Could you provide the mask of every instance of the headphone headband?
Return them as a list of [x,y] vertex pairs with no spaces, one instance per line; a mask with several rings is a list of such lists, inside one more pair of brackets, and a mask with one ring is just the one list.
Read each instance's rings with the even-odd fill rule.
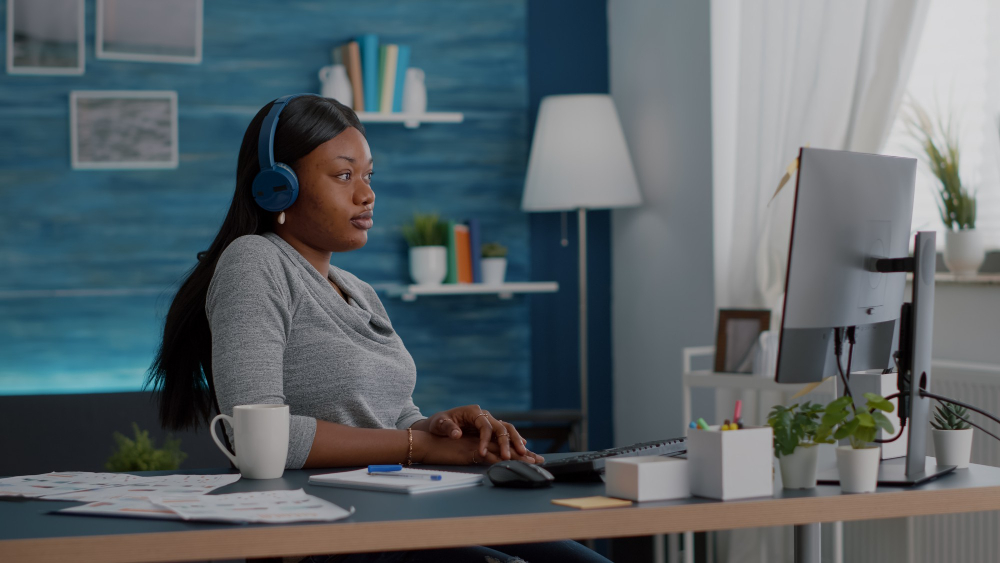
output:
[[274,164],[273,143],[279,115],[289,101],[304,94],[293,94],[280,97],[274,101],[271,108],[262,123],[258,145],[258,157],[261,170],[268,168],[273,168]]

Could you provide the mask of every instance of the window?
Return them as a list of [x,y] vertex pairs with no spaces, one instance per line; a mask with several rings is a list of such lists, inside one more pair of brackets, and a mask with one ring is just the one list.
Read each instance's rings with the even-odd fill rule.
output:
[[[976,190],[978,205],[976,227],[984,231],[986,246],[991,249],[1000,249],[1000,90],[1000,34],[992,33],[1000,22],[1000,2],[993,0],[931,0],[928,15],[907,87],[907,95],[918,101],[934,118],[949,110],[959,130],[960,172],[964,184]],[[918,168],[912,229],[944,231],[936,203],[937,181],[922,161]],[[919,147],[906,131],[901,112],[897,117],[884,152],[891,155],[916,156]],[[939,233],[938,244],[943,246],[943,237]]]

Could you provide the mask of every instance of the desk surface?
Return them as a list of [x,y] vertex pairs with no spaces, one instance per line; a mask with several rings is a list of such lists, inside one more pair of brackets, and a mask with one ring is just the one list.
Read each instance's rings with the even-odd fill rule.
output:
[[[220,493],[303,488],[311,494],[357,511],[351,518],[340,522],[279,525],[234,525],[84,516],[56,515],[54,511],[80,503],[15,499],[0,499],[0,561],[170,561],[374,551],[643,535],[951,513],[1000,510],[1000,468],[975,465],[914,489],[881,488],[874,494],[842,495],[837,486],[821,486],[809,491],[776,491],[774,497],[722,502],[697,498],[637,504],[628,508],[583,511],[552,505],[551,499],[603,495],[603,484],[557,484],[552,488],[537,490],[497,489],[490,485],[414,496],[307,485],[308,476],[330,470],[287,471],[282,479],[259,481],[247,480],[216,490]],[[193,471],[188,473],[221,473],[225,471]]]

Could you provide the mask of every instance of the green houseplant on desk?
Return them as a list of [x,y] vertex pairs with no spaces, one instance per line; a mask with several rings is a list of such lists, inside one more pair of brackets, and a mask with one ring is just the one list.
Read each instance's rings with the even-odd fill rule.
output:
[[816,443],[834,443],[838,440],[848,439],[850,445],[837,447],[836,456],[842,492],[853,493],[874,492],[877,484],[878,470],[880,459],[880,447],[874,443],[878,429],[882,429],[891,434],[895,433],[891,421],[882,413],[893,412],[894,406],[882,396],[872,393],[864,393],[866,402],[863,408],[856,407],[852,396],[843,396],[829,403],[826,407],[815,437]]
[[815,488],[817,479],[817,445],[815,438],[819,425],[820,417],[824,410],[823,405],[807,402],[801,405],[796,404],[786,407],[779,405],[774,406],[768,416],[768,425],[772,427],[774,435],[773,441],[774,455],[778,458],[781,470],[783,489],[808,489]]
[[945,403],[937,406],[933,421],[931,421],[936,459],[939,465],[953,465],[960,469],[968,468],[970,460],[973,434],[973,429],[965,420],[968,416],[968,410],[962,407]]

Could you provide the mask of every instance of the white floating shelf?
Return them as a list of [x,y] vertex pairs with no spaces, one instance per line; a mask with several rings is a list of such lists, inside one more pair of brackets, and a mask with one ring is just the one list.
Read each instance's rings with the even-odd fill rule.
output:
[[461,123],[464,119],[464,113],[458,112],[403,113],[359,112],[356,114],[362,123],[403,123],[406,128],[417,128],[422,123]]
[[550,293],[558,291],[558,282],[514,282],[497,285],[475,284],[408,285],[396,284],[387,284],[383,287],[390,297],[398,297],[405,301],[414,301],[419,296],[434,296],[495,294],[502,299],[510,299],[516,293]]

